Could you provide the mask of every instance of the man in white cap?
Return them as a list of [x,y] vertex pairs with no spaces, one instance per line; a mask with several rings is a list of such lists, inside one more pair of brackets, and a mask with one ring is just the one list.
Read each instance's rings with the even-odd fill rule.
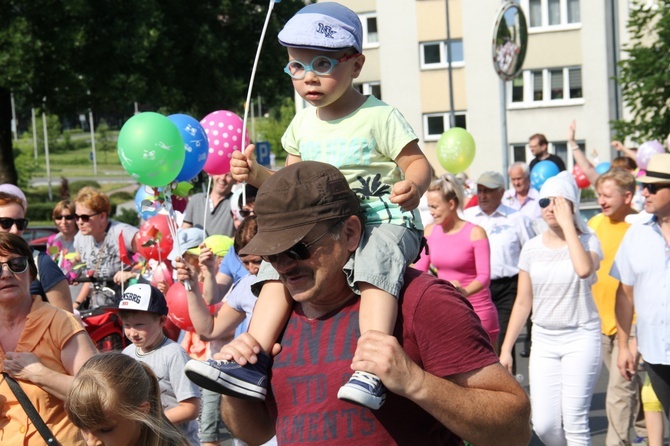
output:
[[645,211],[654,216],[647,222],[632,225],[625,234],[615,258],[610,275],[620,281],[616,297],[616,312],[619,353],[618,365],[622,375],[630,380],[637,371],[637,360],[628,347],[633,315],[636,314],[638,349],[644,360],[654,391],[662,404],[667,418],[670,410],[670,154],[656,154],[650,160],[646,174],[637,180],[642,184],[645,201]]
[[484,228],[489,239],[491,255],[491,282],[490,287],[492,299],[498,311],[500,327],[499,346],[505,337],[512,308],[517,294],[518,264],[519,256],[523,244],[535,235],[532,222],[527,216],[508,206],[502,204],[502,199],[505,192],[505,181],[501,173],[488,171],[478,177],[477,184],[478,206],[466,209],[464,213],[465,219]]

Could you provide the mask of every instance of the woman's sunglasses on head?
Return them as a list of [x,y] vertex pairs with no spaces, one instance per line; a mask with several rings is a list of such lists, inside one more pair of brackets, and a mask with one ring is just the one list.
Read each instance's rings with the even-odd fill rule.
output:
[[16,225],[17,229],[21,231],[25,229],[28,226],[29,220],[25,218],[14,219],[12,218],[2,217],[4,218],[0,218],[0,227],[5,230],[11,230],[12,226]]

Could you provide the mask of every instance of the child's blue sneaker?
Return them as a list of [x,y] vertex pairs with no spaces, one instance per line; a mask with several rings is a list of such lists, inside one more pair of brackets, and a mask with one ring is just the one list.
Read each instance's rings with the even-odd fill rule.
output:
[[340,388],[337,396],[339,399],[375,410],[379,409],[384,404],[386,397],[386,390],[381,381],[376,375],[366,372],[356,371],[345,385]]
[[243,399],[250,399],[265,400],[267,392],[268,373],[270,364],[270,356],[262,352],[257,355],[258,361],[254,364],[247,363],[245,366],[241,366],[234,361],[218,360],[211,359],[205,362],[196,360],[189,360],[184,369],[186,376],[199,387],[215,392]]

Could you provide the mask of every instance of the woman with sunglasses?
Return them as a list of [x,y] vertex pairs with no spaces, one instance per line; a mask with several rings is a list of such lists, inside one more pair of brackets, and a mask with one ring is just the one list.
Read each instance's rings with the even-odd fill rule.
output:
[[545,445],[590,445],[589,411],[594,385],[600,372],[601,356],[600,319],[591,291],[602,256],[599,240],[587,228],[579,213],[579,191],[572,175],[564,171],[546,181],[540,189],[539,204],[548,229],[525,244],[520,254],[519,267],[518,292],[512,311],[507,332],[501,348],[500,362],[511,371],[513,362],[512,348],[532,309],[532,344],[529,363],[530,396],[533,408],[532,421],[534,430]]
[[56,204],[52,213],[52,217],[59,232],[49,237],[47,244],[47,250],[55,245],[60,252],[71,253],[75,252],[74,247],[74,238],[78,231],[75,219],[75,204],[69,200],[62,200]]
[[75,261],[84,263],[89,274],[99,278],[109,278],[113,277],[113,281],[105,282],[104,286],[113,289],[115,293],[114,297],[109,297],[102,291],[93,290],[89,283],[84,284],[74,304],[77,309],[90,297],[90,305],[92,309],[101,306],[117,305],[121,295],[121,286],[137,274],[125,268],[121,256],[120,239],[124,242],[126,252],[130,256],[137,251],[137,236],[139,232],[138,228],[111,219],[111,202],[106,195],[91,187],[84,187],[78,193],[74,201],[75,205],[75,218],[79,231],[76,235],[74,245],[78,255]]
[[50,431],[62,445],[85,445],[78,430],[68,418],[64,409],[64,400],[78,370],[95,352],[95,348],[84,328],[74,315],[45,303],[38,297],[30,294],[31,282],[36,278],[37,270],[31,249],[26,241],[17,235],[3,232],[0,236],[0,370],[3,374],[0,378],[0,411],[2,415],[0,426],[0,442],[4,445],[44,445],[45,441],[37,431],[10,387],[5,373],[16,380]]
[[[37,277],[31,285],[31,294],[40,296],[51,304],[72,313],[73,308],[70,290],[67,280],[63,273],[53,260],[45,253],[34,251],[32,255],[37,265]],[[21,237],[29,221],[25,217],[26,209],[22,198],[5,192],[0,192],[0,232],[8,232]]]
[[[76,274],[72,269],[76,255],[77,255],[74,245],[74,238],[78,231],[78,229],[75,219],[75,207],[74,203],[66,199],[57,203],[52,212],[52,217],[59,231],[48,238],[47,243],[47,252],[60,268],[69,280],[72,280]],[[71,285],[70,286],[70,293],[72,298],[76,298],[84,284]]]

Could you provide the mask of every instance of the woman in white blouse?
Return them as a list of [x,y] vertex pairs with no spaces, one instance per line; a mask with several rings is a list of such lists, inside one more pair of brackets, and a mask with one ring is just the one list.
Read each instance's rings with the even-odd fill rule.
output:
[[548,229],[525,244],[522,249],[519,262],[518,292],[500,354],[501,363],[511,371],[513,361],[511,350],[532,309],[532,346],[529,363],[529,376],[533,426],[536,433],[546,446],[591,445],[588,415],[594,385],[599,375],[601,363],[600,319],[590,290],[602,255],[599,241],[588,230],[579,213],[579,191],[571,173],[562,172],[546,181],[541,188],[539,204]]

